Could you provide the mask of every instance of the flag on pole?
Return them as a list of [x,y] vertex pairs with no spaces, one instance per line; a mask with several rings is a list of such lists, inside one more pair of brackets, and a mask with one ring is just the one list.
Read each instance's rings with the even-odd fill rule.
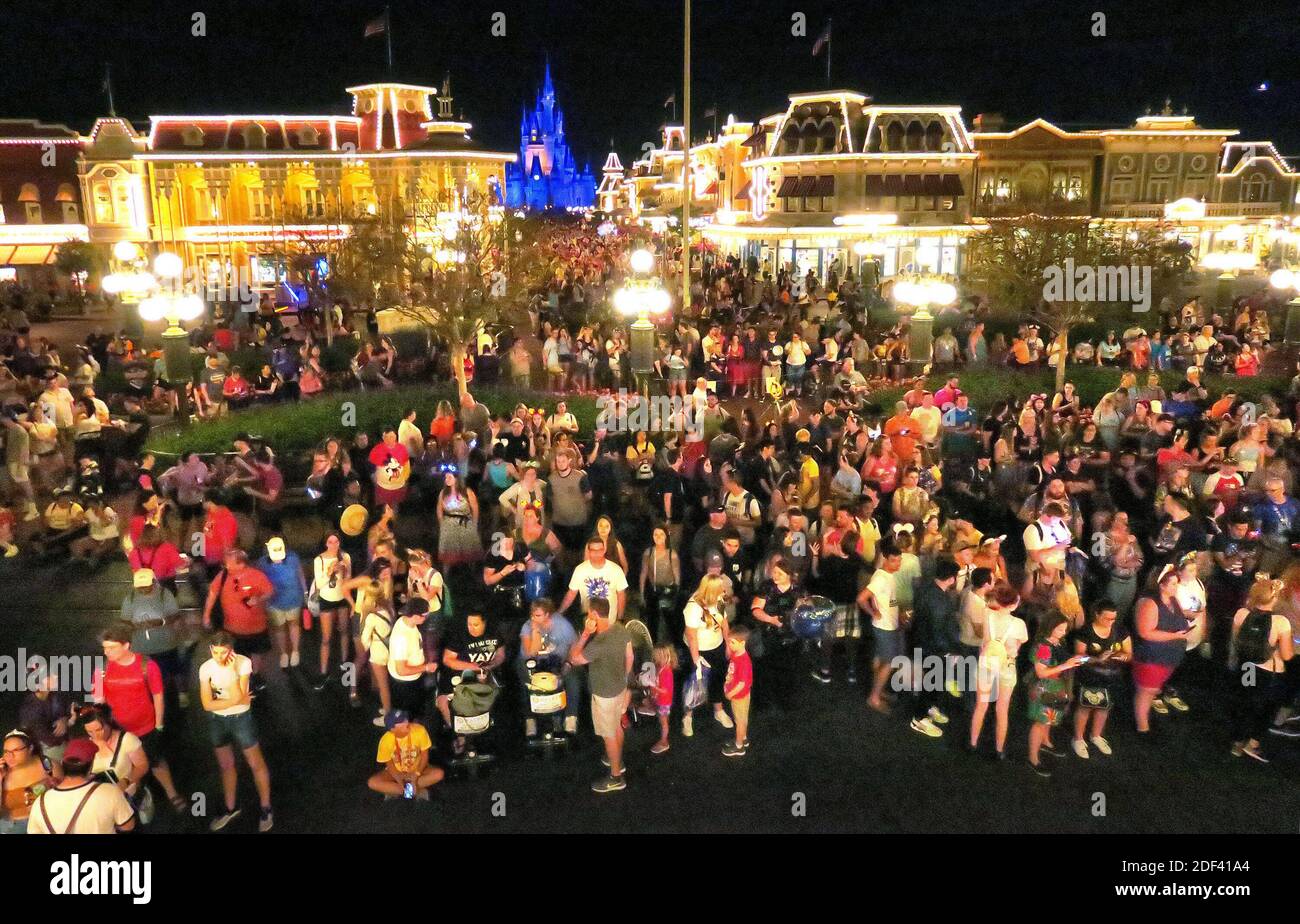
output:
[[812,56],[817,57],[821,51],[831,40],[831,23],[829,20],[817,38],[812,49]]
[[363,38],[368,38],[387,33],[387,13],[384,14],[369,21],[365,26]]
[[663,108],[668,108],[676,105],[676,98],[675,91],[663,102]]

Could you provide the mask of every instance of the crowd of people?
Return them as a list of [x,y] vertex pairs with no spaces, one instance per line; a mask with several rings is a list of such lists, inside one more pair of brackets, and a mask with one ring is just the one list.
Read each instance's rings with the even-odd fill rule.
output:
[[[544,373],[553,391],[602,390],[595,427],[585,431],[564,400],[491,411],[468,391],[424,420],[414,408],[373,428],[327,436],[301,463],[245,432],[224,453],[160,459],[145,449],[150,419],[129,391],[114,414],[94,391],[94,348],[72,364],[41,363],[39,392],[4,406],[8,505],[0,514],[0,544],[89,568],[126,556],[133,576],[117,623],[99,636],[105,664],[84,704],[45,684],[25,699],[19,727],[5,738],[3,830],[65,830],[88,818],[111,830],[154,812],[149,777],[178,811],[189,801],[168,763],[174,722],[204,722],[222,784],[215,831],[237,818],[240,757],[256,783],[259,830],[273,827],[272,786],[257,723],[268,671],[294,672],[324,696],[333,688],[382,729],[369,788],[387,799],[417,799],[493,747],[492,735],[580,738],[588,724],[604,748],[595,793],[624,790],[628,728],[645,718],[656,726],[650,757],[722,733],[719,755],[739,761],[818,703],[813,689],[837,681],[861,687],[863,705],[930,739],[953,733],[974,753],[992,711],[992,756],[1005,759],[1012,726],[1028,726],[1027,764],[1035,776],[1051,777],[1053,757],[1109,757],[1111,712],[1140,736],[1211,700],[1190,664],[1203,658],[1221,677],[1209,691],[1230,704],[1225,751],[1258,762],[1300,729],[1293,717],[1300,677],[1292,656],[1300,612],[1294,424],[1296,391],[1246,402],[1211,376],[1213,346],[1192,355],[1181,384],[1164,392],[1146,333],[1124,337],[1125,379],[1091,406],[1072,388],[972,407],[963,371],[994,360],[986,347],[930,357],[952,374],[913,382],[893,408],[878,407],[863,369],[888,370],[891,333],[869,329],[851,272],[825,279],[759,275],[733,261],[702,260],[700,311],[675,318],[661,350],[663,389],[683,400],[667,416],[615,387],[628,382],[622,334],[597,317],[624,252],[591,231],[564,244],[588,254],[534,303]],[[965,306],[935,328],[968,344],[984,341],[978,306]],[[1178,327],[1221,329],[1192,302],[1176,315]],[[1245,309],[1246,329],[1229,335],[1250,347],[1260,321]],[[113,491],[124,491],[131,512],[119,522]]]

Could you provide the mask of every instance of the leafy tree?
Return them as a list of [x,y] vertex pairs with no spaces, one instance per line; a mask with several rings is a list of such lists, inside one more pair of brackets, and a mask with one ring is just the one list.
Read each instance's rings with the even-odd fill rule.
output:
[[106,261],[99,248],[87,242],[75,241],[67,241],[57,247],[55,255],[55,267],[61,273],[77,281],[78,290],[81,288],[80,274],[84,274],[88,277],[104,273]]
[[1170,237],[1166,226],[1124,224],[1082,217],[1058,217],[1030,214],[1013,217],[988,219],[988,229],[971,237],[965,272],[969,283],[1017,316],[1034,318],[1057,339],[1062,359],[1055,372],[1058,391],[1064,383],[1069,330],[1109,315],[1117,320],[1126,311],[1131,318],[1132,303],[1071,299],[1048,300],[1046,287],[1052,271],[1062,272],[1071,260],[1074,267],[1151,267],[1151,306],[1176,291],[1191,268],[1188,246]]

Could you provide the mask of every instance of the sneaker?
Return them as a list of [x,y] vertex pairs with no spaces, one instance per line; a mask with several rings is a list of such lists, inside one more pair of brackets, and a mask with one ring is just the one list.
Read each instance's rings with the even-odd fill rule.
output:
[[279,665],[282,670],[287,669],[290,661],[289,654],[282,652],[279,657]]
[[1152,710],[1160,715],[1167,715],[1170,711],[1163,698],[1155,698],[1152,703]]
[[1182,698],[1177,695],[1172,694],[1164,697],[1165,702],[1171,707],[1179,712],[1184,713],[1189,712],[1189,706]]
[[241,811],[238,807],[234,809],[227,811],[213,819],[209,826],[209,830],[212,832],[220,831],[241,815]]
[[1088,747],[1084,740],[1080,739],[1076,739],[1072,741],[1072,748],[1076,756],[1081,759],[1089,759],[1089,754]]
[[188,692],[182,689],[177,695],[178,697],[178,704],[180,708],[187,709],[190,704],[190,698]]
[[290,653],[289,662],[289,666],[295,668],[300,665],[300,652],[296,650]]
[[910,723],[912,730],[932,738],[942,737],[942,731],[928,716],[920,719],[913,718]]
[[1268,758],[1263,755],[1257,748],[1242,746],[1239,753],[1243,756],[1249,757],[1259,762],[1266,764],[1270,762]]
[[734,722],[730,716],[724,711],[714,712],[714,718],[716,722],[726,729],[734,729]]
[[532,738],[538,734],[538,729],[537,720],[534,718],[527,718],[525,721],[525,731],[526,737]]
[[1052,771],[1042,764],[1037,764],[1037,765],[1030,763],[1030,767],[1033,773],[1039,777],[1046,779],[1052,777]]
[[747,736],[742,743],[742,747],[748,750],[751,743]]
[[1113,752],[1108,742],[1104,737],[1098,736],[1093,736],[1090,740],[1092,745],[1097,748],[1098,751],[1105,756],[1111,756]]
[[950,679],[945,683],[945,688],[949,695],[954,698],[961,698],[962,692],[956,680],[954,679]]
[[858,681],[857,674],[854,669],[850,668],[847,673],[846,677],[846,681],[848,684],[855,685]]
[[693,716],[689,715],[684,716],[682,722],[682,734],[686,737],[693,737]]
[[599,779],[591,784],[592,791],[596,793],[604,793],[620,791],[626,788],[626,781],[621,777],[606,776]]
[[1283,720],[1281,724],[1300,723],[1300,713],[1298,713],[1289,716]]
[[566,734],[576,734],[577,732],[578,721],[577,716],[566,716],[564,723],[564,730]]
[[1284,725],[1279,726],[1271,726],[1268,732],[1282,737],[1291,738],[1295,738],[1300,737],[1300,727]]
[[938,725],[943,725],[948,723],[949,719],[938,707],[931,707],[927,714],[928,718],[934,723]]
[[17,545],[13,544],[10,544],[4,547],[4,558],[11,558],[16,557],[19,553],[19,549]]
[[1041,753],[1046,754],[1053,757],[1060,758],[1065,756],[1065,752],[1048,744],[1043,744],[1040,749]]
[[832,682],[832,678],[829,671],[813,670],[811,674],[813,679],[825,684],[828,684]]
[[650,753],[657,755],[665,753],[670,749],[670,743],[666,741],[656,741],[654,745],[651,746]]
[[24,522],[31,522],[40,518],[40,514],[37,508],[33,505],[28,507],[23,518]]
[[273,816],[272,809],[268,807],[261,810],[259,818],[258,827],[259,833],[265,833],[271,830],[273,826]]
[[1239,757],[1243,756],[1243,748],[1240,744],[1234,743],[1231,748],[1231,756],[1235,757]]
[[381,728],[386,728],[386,721],[384,716],[379,715],[372,718],[372,725]]
[[722,755],[728,757],[743,757],[747,752],[743,746],[736,746],[734,742],[730,742],[722,747]]

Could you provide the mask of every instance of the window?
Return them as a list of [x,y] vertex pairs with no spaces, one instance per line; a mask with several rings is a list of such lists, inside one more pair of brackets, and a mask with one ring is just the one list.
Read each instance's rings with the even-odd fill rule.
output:
[[303,205],[305,216],[309,218],[324,218],[326,205],[325,193],[318,187],[308,187],[303,190]]
[[0,204],[0,225],[6,222],[3,206],[4,205]]
[[1202,199],[1205,197],[1207,188],[1207,181],[1203,179],[1189,179],[1184,182],[1183,186],[1184,192],[1184,196],[1196,199]]
[[220,193],[218,190],[208,189],[201,192],[202,200],[205,206],[205,211],[209,219],[215,221],[221,220],[223,212]]
[[1072,171],[1069,178],[1069,183],[1066,192],[1066,199],[1070,201],[1076,201],[1083,198],[1083,180],[1082,173],[1078,171]]
[[314,126],[306,125],[299,130],[298,135],[299,144],[306,146],[316,146],[319,142],[319,133]]
[[243,132],[243,136],[246,149],[266,149],[267,135],[266,130],[259,123],[251,123],[244,128]]
[[1261,173],[1255,173],[1244,182],[1242,188],[1242,201],[1252,203],[1272,201],[1272,182]]
[[80,223],[80,218],[78,206],[74,203],[65,201],[61,203],[62,221],[69,224],[76,224]]
[[1167,177],[1160,177],[1148,179],[1147,188],[1147,201],[1162,203],[1170,201],[1172,190],[1172,180]]
[[114,207],[111,186],[106,182],[98,182],[93,185],[92,200],[93,211],[96,223],[110,224],[115,222]]
[[204,133],[197,125],[191,125],[182,130],[182,141],[184,145],[194,147],[202,146],[204,138]]
[[26,222],[29,224],[43,224],[43,219],[42,209],[39,202],[29,202],[24,202]]
[[996,185],[994,194],[997,199],[1009,199],[1011,195],[1011,184],[1009,174],[1002,173],[997,178]]
[[271,216],[271,200],[266,190],[260,186],[248,189],[249,205],[249,213],[251,218],[257,220],[268,220]]
[[1133,193],[1133,180],[1130,178],[1115,178],[1111,184],[1111,200],[1116,203],[1127,203],[1132,199]]

